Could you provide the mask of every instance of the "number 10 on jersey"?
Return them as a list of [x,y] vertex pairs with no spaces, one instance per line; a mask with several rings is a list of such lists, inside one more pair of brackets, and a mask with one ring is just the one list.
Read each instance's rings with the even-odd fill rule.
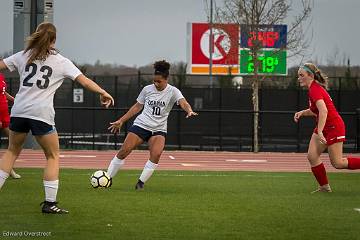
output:
[[156,115],[159,116],[160,114],[160,107],[154,106],[153,105],[152,110],[153,108],[152,115]]

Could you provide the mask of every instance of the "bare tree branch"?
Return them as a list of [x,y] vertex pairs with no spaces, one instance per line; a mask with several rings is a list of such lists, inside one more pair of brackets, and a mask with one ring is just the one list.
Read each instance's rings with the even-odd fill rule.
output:
[[[304,28],[304,26],[310,18],[311,11],[314,0],[300,0],[301,7],[299,12],[295,12],[291,7],[294,3],[290,0],[223,0],[221,6],[217,5],[215,12],[215,21],[218,23],[227,23],[244,24],[242,26],[249,36],[251,31],[257,35],[261,30],[262,25],[276,25],[288,23],[287,36],[287,46],[277,50],[272,54],[276,54],[280,51],[286,49],[288,54],[287,58],[299,56],[303,59],[309,46],[310,40],[304,37],[309,28]],[[259,70],[260,62],[258,58],[263,44],[261,40],[257,39],[253,42],[253,46],[249,46],[250,50],[250,56],[252,57],[254,65],[254,76],[252,79],[253,97],[252,95],[254,115],[254,151],[258,152],[258,119],[259,105],[258,92],[260,83],[266,76],[259,75]],[[288,20],[291,15],[292,19]]]

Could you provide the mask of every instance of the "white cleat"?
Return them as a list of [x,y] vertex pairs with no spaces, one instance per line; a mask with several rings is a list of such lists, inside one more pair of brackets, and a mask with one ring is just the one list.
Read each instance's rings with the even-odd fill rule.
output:
[[332,192],[331,188],[329,184],[327,184],[325,185],[317,187],[319,188],[311,192],[311,194],[313,194],[319,192]]
[[12,169],[10,173],[10,176],[14,179],[20,179],[21,177],[22,176],[18,174]]

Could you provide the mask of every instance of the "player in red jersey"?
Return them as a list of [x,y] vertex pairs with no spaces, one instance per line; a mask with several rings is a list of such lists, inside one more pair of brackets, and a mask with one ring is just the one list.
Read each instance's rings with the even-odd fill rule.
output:
[[[9,137],[9,128],[10,118],[8,108],[8,100],[13,102],[14,101],[14,97],[13,97],[9,94],[6,91],[6,86],[5,77],[0,73],[0,123],[0,127],[7,137]],[[10,173],[10,176],[15,179],[18,179],[22,177],[18,174],[12,169]]]
[[308,97],[309,95],[309,108],[295,113],[293,121],[298,122],[301,116],[315,116],[317,125],[314,130],[309,145],[307,157],[310,163],[314,175],[319,184],[319,188],[313,192],[332,192],[327,178],[325,168],[319,156],[327,149],[332,166],[338,169],[360,169],[360,158],[351,157],[343,158],[343,143],[345,140],[345,125],[341,117],[337,111],[328,93],[325,89],[327,86],[327,78],[313,63],[307,63],[298,69],[298,78],[300,86],[309,88]]

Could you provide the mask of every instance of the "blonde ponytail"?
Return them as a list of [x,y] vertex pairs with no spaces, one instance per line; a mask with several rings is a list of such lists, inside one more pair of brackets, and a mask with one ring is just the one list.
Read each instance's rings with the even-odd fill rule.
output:
[[27,64],[29,64],[35,61],[36,60],[45,61],[47,57],[51,54],[57,53],[58,51],[50,46],[54,43],[55,43],[56,39],[56,29],[54,25],[50,23],[44,22],[39,25],[36,30],[33,34],[27,38],[27,46],[25,49],[25,53],[29,51],[30,51],[30,55]]

